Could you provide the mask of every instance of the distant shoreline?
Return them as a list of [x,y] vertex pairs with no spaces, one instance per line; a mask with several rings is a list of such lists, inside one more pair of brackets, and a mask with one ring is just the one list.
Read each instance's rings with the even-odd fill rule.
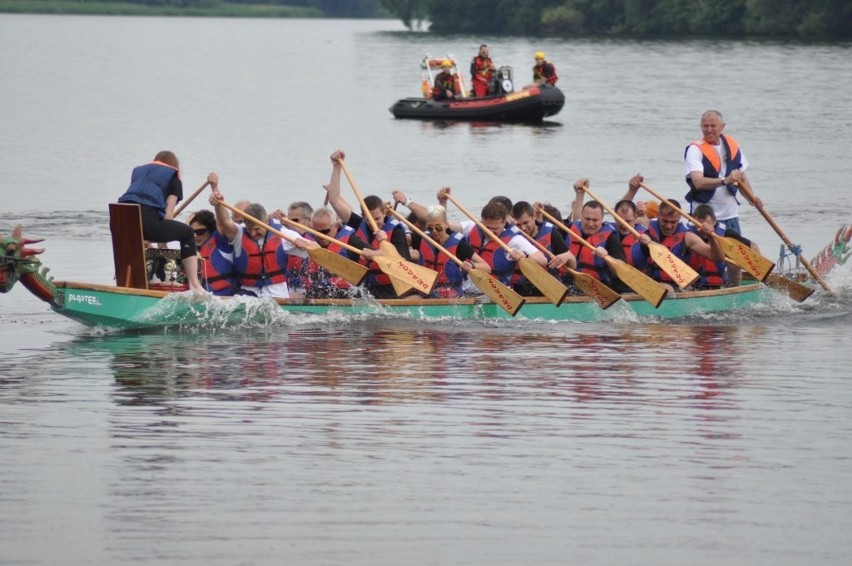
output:
[[324,14],[319,9],[307,7],[279,6],[271,5],[218,3],[210,7],[180,7],[156,6],[115,2],[81,2],[73,0],[0,0],[0,13],[73,15],[157,16],[192,17],[235,17],[258,18],[323,18]]

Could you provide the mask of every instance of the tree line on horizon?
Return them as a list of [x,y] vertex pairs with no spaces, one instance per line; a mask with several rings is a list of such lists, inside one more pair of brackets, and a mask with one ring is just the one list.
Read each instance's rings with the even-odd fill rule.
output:
[[428,25],[430,31],[438,33],[545,35],[687,36],[718,36],[722,37],[747,36],[820,38],[852,38],[852,0],[381,0],[382,5],[401,20],[410,30]]
[[[384,8],[380,0],[72,0],[76,4],[110,4],[114,5],[131,4],[155,8],[196,10],[201,9],[214,9],[228,5],[255,6],[260,7],[303,8],[311,10],[311,13],[328,17],[349,17],[356,18],[379,17],[393,17],[391,13]],[[52,4],[63,4],[61,0]]]

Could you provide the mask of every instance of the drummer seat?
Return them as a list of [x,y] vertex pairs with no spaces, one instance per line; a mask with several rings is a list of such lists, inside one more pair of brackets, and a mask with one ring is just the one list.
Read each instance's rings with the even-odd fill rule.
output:
[[138,204],[128,203],[110,203],[109,207],[115,272],[116,286],[122,287],[148,290],[148,279],[146,265],[145,246],[143,238],[141,215],[141,209]]

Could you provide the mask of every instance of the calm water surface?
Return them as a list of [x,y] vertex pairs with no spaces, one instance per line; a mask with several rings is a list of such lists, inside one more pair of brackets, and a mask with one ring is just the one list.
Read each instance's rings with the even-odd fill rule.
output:
[[[270,316],[264,324],[147,334],[107,333],[58,318],[20,287],[0,300],[0,564],[848,564],[852,559],[852,497],[846,485],[852,471],[852,389],[845,352],[852,327],[852,274],[840,272],[829,280],[840,296],[816,295],[801,306],[777,295],[756,310],[669,323],[620,317],[596,324],[554,324],[520,319],[499,324],[454,320],[425,324],[405,319]],[[230,20],[0,16],[0,98],[7,110],[0,119],[0,233],[21,220],[30,235],[46,238],[43,260],[58,278],[110,283],[112,275],[105,207],[125,189],[129,170],[165,147],[179,153],[189,191],[217,170],[228,200],[251,198],[277,208],[299,199],[319,204],[332,150],[342,146],[361,190],[385,195],[395,187],[426,203],[446,184],[475,211],[492,193],[554,202],[566,211],[572,179],[586,175],[605,198],[618,199],[629,175],[641,170],[652,186],[682,197],[681,156],[704,108],[719,107],[753,163],[752,182],[777,220],[811,257],[850,219],[849,160],[842,148],[852,146],[850,46],[677,42],[441,38],[405,33],[396,22]],[[522,84],[533,52],[542,48],[556,64],[569,102],[561,114],[540,127],[393,121],[387,109],[395,99],[418,93],[418,58],[450,52],[466,61],[485,40],[498,64],[511,64]],[[742,224],[773,259],[780,241],[752,209],[745,207]]]

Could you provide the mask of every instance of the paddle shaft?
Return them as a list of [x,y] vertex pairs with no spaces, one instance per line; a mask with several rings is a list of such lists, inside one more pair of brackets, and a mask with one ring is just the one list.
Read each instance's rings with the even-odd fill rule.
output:
[[345,249],[362,256],[362,251],[349,244],[345,243],[319,231],[313,229],[303,224],[293,221],[285,217],[280,220],[285,223],[295,228],[303,229],[305,231],[315,236],[332,243],[336,243]]
[[208,180],[195,191],[182,203],[175,210],[172,217],[177,217],[189,204],[191,202],[211,183]]
[[601,199],[594,194],[587,185],[583,185],[582,190],[588,194],[593,199],[597,202],[608,212],[623,226],[631,232],[636,238],[640,238],[641,234],[628,222],[619,215]]
[[451,194],[447,193],[447,198],[485,233],[489,238],[495,242],[507,252],[507,254],[513,250],[489,229],[485,226],[468,210],[455,199]]
[[[362,195],[350,173],[343,158],[337,160],[361,206],[363,217],[366,220],[375,236],[379,234],[379,228],[367,207]],[[379,248],[383,255],[405,261],[396,246],[388,240],[379,241]],[[398,296],[402,296],[415,287],[404,281],[391,277],[391,283]],[[437,278],[437,272],[432,271],[435,275]],[[416,265],[409,262],[408,265]],[[432,279],[433,284],[436,279]]]
[[[699,221],[675,205],[670,201],[645,184],[640,182],[640,186],[642,187],[656,198],[667,205],[672,209],[676,211],[690,222],[696,226],[702,225]],[[710,232],[710,235],[719,238],[717,234]]]
[[[602,258],[614,275],[656,308],[658,308],[668,292],[667,288],[626,262],[607,255]],[[539,210],[544,217],[550,220],[553,224],[571,234],[572,239],[577,241],[595,252],[597,248],[572,231],[563,223],[548,213],[540,207]]]
[[436,241],[408,220],[394,209],[389,209],[388,212],[402,222],[409,226],[409,228],[438,249],[459,266],[463,266],[464,262],[457,257]]
[[[796,247],[765,208],[756,204],[756,200],[748,182],[743,180],[736,183],[745,196],[758,210],[767,222],[774,230],[791,251],[795,251]],[[807,259],[799,252],[796,256],[802,264],[824,289],[830,295],[836,295],[828,285],[821,275],[815,270]]]
[[339,159],[338,161],[348,181],[360,204],[364,218],[368,223],[374,234],[378,233],[379,229],[377,224],[367,207],[360,191],[350,173],[343,159]]
[[[557,306],[563,302],[569,291],[567,287],[554,277],[541,265],[528,257],[522,257],[517,262],[517,267],[526,278],[546,297]],[[447,193],[447,198],[480,228],[483,233],[502,248],[511,259],[512,249],[483,224],[451,195]]]
[[296,239],[276,229],[267,223],[256,218],[220,199],[219,204],[243,217],[245,220],[263,227],[274,234],[284,239],[290,243],[295,245]]
[[[663,270],[682,288],[687,287],[699,278],[699,274],[682,260],[676,256],[667,248],[661,244],[657,243],[651,242],[652,251],[661,250],[665,255],[661,260],[656,253],[650,254],[652,260]],[[592,192],[586,184],[581,187],[589,196],[597,202],[615,218],[619,223],[630,231],[637,239],[641,239],[641,234],[628,222],[619,215],[601,199]]]
[[[720,244],[727,255],[733,259],[740,267],[745,269],[763,281],[776,265],[748,245],[735,238],[721,236],[712,231],[706,233]],[[697,227],[701,225],[695,218],[676,206],[670,201],[645,184],[640,182],[640,186],[691,222]],[[725,246],[731,243],[737,251],[738,257]]]
[[[566,225],[557,219],[542,208],[538,208],[538,210],[543,216],[549,220],[556,226],[569,233],[572,239],[577,241],[584,246],[593,251],[597,250],[597,246],[593,245],[574,232]],[[605,258],[613,259],[608,256]]]

